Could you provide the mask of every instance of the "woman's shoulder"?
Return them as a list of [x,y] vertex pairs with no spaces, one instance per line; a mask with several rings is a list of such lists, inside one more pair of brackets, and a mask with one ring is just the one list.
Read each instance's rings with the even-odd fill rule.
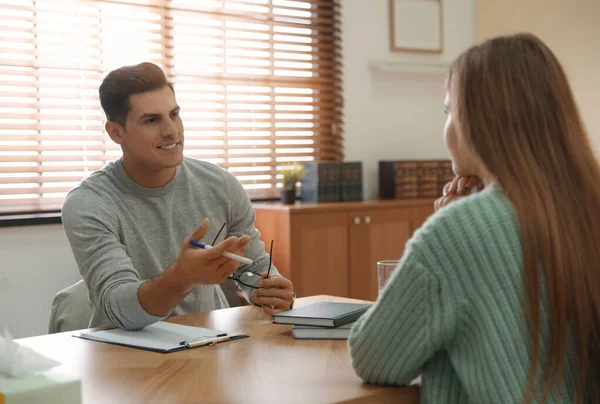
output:
[[[495,221],[516,217],[516,212],[512,204],[508,198],[498,187],[491,185],[481,191],[468,196],[454,202],[442,208],[432,218],[432,222],[438,220],[444,223],[448,221],[461,223],[463,221],[468,221],[470,225],[473,225],[474,219],[483,218],[488,218],[484,223],[490,225],[489,221]],[[485,224],[481,222],[474,223]]]
[[501,238],[512,238],[520,236],[518,221],[515,209],[510,201],[501,190],[493,185],[479,192],[454,202],[444,207],[431,216],[415,234],[409,244],[419,244],[419,249],[440,250],[471,250],[479,245],[488,244],[493,244]]

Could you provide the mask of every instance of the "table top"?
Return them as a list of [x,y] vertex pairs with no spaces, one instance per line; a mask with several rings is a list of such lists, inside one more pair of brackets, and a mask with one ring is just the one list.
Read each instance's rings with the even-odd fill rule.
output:
[[[346,340],[294,340],[291,335],[291,326],[272,324],[272,318],[257,307],[246,306],[171,318],[167,321],[187,325],[219,329],[234,333],[241,329],[251,337],[219,344],[164,354],[76,338],[77,332],[60,333],[22,339],[17,342],[63,363],[61,367],[65,372],[82,376],[83,404],[125,403],[164,404],[207,402],[214,403],[388,403],[417,404],[418,400],[418,387],[389,387],[364,385],[352,369]],[[296,307],[320,301],[361,302],[356,300],[322,295],[297,299]]]

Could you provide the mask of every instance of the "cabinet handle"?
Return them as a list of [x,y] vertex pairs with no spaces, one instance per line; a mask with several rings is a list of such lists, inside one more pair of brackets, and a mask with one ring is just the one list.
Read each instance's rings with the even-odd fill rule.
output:
[[364,221],[366,224],[370,224],[371,220],[370,216],[365,216]]
[[357,225],[361,223],[361,219],[359,217],[355,217],[353,221],[355,222],[353,223]]

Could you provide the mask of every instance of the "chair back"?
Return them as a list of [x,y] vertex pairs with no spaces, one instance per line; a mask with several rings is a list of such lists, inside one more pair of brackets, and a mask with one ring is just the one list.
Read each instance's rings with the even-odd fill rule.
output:
[[48,333],[56,333],[88,328],[94,309],[88,297],[88,291],[82,279],[76,283],[58,292],[53,299],[50,312],[49,325]]

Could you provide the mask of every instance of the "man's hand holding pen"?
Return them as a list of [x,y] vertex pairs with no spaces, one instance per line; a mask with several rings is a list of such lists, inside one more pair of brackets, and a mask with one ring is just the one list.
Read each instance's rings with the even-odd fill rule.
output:
[[210,224],[207,218],[192,234],[185,239],[176,262],[155,278],[144,281],[138,290],[138,299],[141,305],[147,313],[160,317],[168,316],[173,310],[196,285],[203,284],[218,284],[222,282],[235,272],[239,265],[239,261],[223,255],[225,252],[243,256],[251,238],[247,236],[237,237],[229,237],[224,241],[210,248],[199,248],[189,243],[193,240],[201,240],[209,230]]
[[253,289],[250,295],[251,304],[262,306],[264,312],[271,315],[277,313],[289,310],[291,308],[294,298],[293,286],[291,281],[279,275],[271,275],[267,277],[267,274],[263,274],[261,280],[257,282],[256,286],[260,287],[260,289]]
[[198,248],[189,241],[201,240],[206,234],[210,227],[210,223],[207,218],[184,242],[179,257],[177,261],[170,270],[177,272],[179,279],[188,284],[188,289],[199,284],[218,284],[224,281],[229,276],[235,272],[239,265],[239,261],[223,255],[225,253],[233,253],[242,256],[250,241],[249,236],[235,237],[230,237],[218,244],[209,248]]
[[[198,284],[219,284],[229,277],[242,284],[246,285],[240,278],[230,277],[235,273],[240,261],[246,260],[253,266],[254,262],[243,256],[244,253],[251,239],[246,235],[239,237],[230,237],[218,244],[210,245],[199,241],[207,234],[210,224],[207,218],[199,228],[186,239],[177,262],[168,270],[177,272],[179,279],[187,283],[186,292],[192,287]],[[250,303],[262,307],[265,313],[273,314],[288,310],[292,307],[295,296],[293,290],[292,282],[278,274],[270,275],[271,261],[269,261],[269,271],[263,274],[261,279],[254,285],[250,295]],[[273,245],[271,243],[271,258]],[[223,231],[224,225],[219,232]]]

